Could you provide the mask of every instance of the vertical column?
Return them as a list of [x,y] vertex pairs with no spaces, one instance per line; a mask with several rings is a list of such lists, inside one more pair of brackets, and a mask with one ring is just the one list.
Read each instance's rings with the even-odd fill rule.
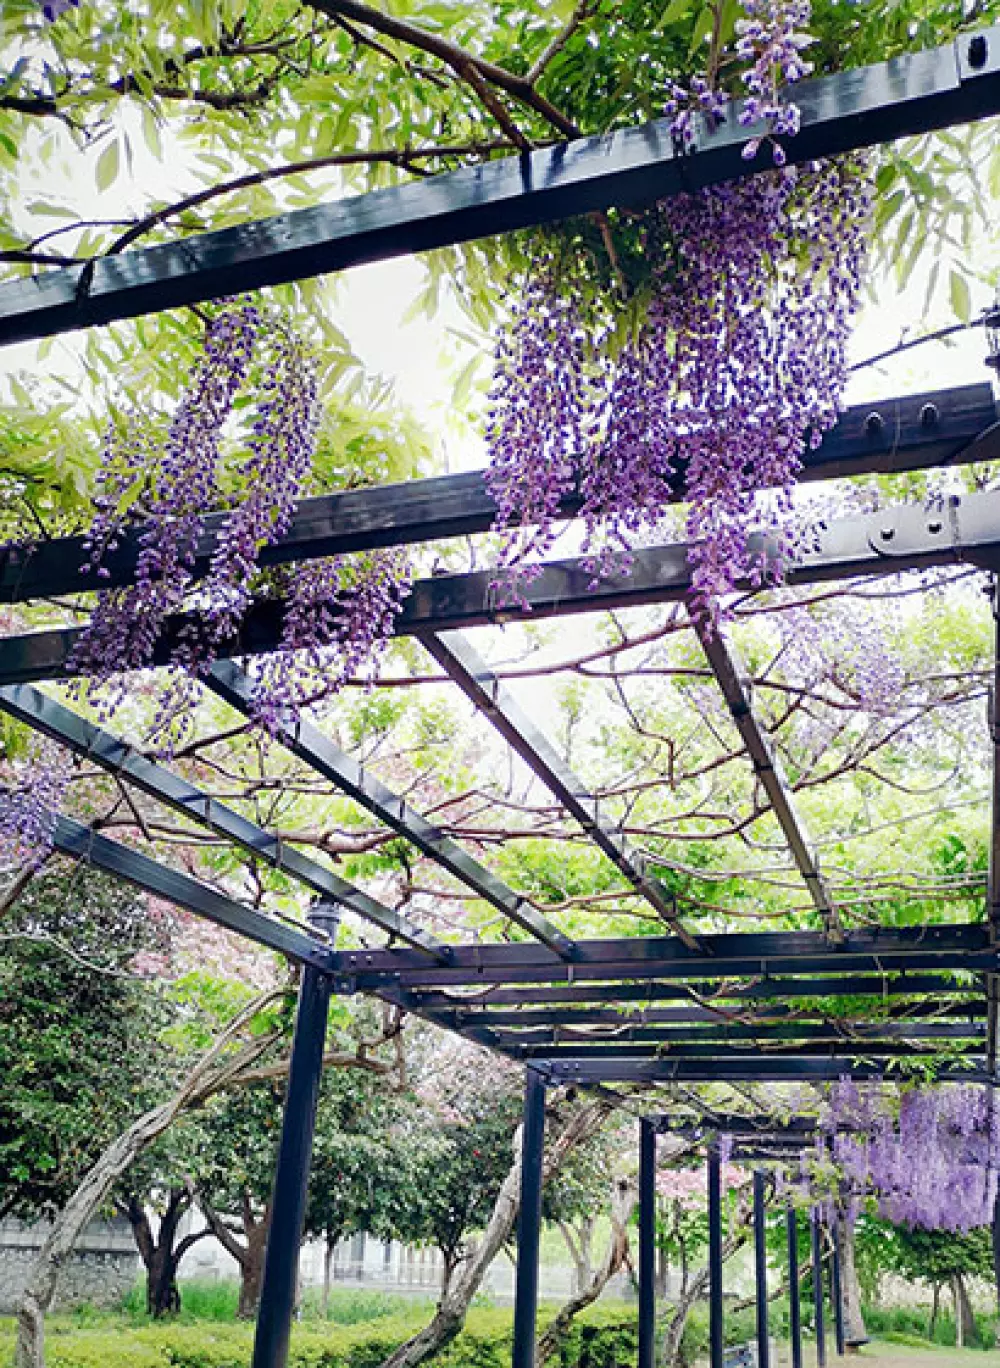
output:
[[757,1368],[769,1368],[768,1303],[766,1235],[765,1173],[760,1170],[755,1170],[753,1176],[754,1239],[756,1294]]
[[534,1368],[540,1234],[542,1202],[542,1167],[544,1136],[545,1086],[543,1078],[535,1069],[527,1068],[522,1142],[520,1203],[517,1232],[517,1253],[512,1360],[513,1368]]
[[817,1364],[818,1368],[826,1368],[826,1354],[823,1297],[823,1280],[821,1234],[818,1211],[814,1209],[811,1215],[812,1275],[815,1315],[815,1325]]
[[786,1210],[788,1269],[789,1329],[791,1357],[791,1368],[803,1368],[802,1353],[800,1293],[799,1282],[798,1232],[796,1211],[790,1203]]
[[654,1368],[655,1358],[655,1199],[656,1133],[652,1123],[644,1118],[641,1122],[640,1142],[639,1197],[638,1340],[638,1368]]
[[836,1228],[831,1231],[832,1241],[831,1270],[831,1300],[833,1312],[836,1352],[838,1356],[843,1357],[845,1353],[845,1336],[843,1307],[840,1254]]
[[710,1368],[724,1368],[724,1338],[722,1292],[723,1261],[722,1256],[722,1198],[720,1153],[716,1142],[709,1146],[707,1170],[709,1238],[710,1351]]
[[283,1368],[287,1360],[318,1095],[321,1079],[331,982],[326,974],[307,966],[302,975],[271,1208],[272,1212],[251,1368]]

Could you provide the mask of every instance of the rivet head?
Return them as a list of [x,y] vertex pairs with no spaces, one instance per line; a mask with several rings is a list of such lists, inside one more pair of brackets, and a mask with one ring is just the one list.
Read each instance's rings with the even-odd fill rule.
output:
[[933,535],[939,534],[943,528],[943,523],[939,520],[936,519],[928,522],[928,532]]
[[881,538],[885,541],[891,541],[895,535],[895,529],[891,527],[883,527],[881,530]]
[[936,425],[939,419],[939,412],[937,406],[932,403],[927,403],[922,406],[920,413],[920,422],[922,427],[926,428],[930,428]]
[[977,69],[985,65],[988,54],[988,45],[986,36],[982,34],[976,34],[970,39],[967,56],[970,67]]
[[873,411],[865,418],[865,430],[870,435],[877,435],[882,432],[884,425],[884,421],[882,416],[878,411]]

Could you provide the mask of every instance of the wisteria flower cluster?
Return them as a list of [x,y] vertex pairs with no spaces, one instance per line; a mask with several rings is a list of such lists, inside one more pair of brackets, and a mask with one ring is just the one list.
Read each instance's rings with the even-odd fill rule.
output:
[[391,548],[350,557],[339,556],[298,566],[291,583],[280,649],[266,657],[254,667],[254,713],[261,726],[272,734],[314,694],[336,692],[352,677],[366,674],[373,682],[379,658],[392,634],[396,618],[412,582],[411,564],[404,549]]
[[[203,356],[164,437],[152,423],[138,418],[111,429],[103,457],[85,568],[107,574],[102,561],[117,549],[129,515],[141,514],[140,551],[134,585],[103,593],[73,653],[72,666],[84,677],[78,686],[106,717],[125,699],[125,674],[151,666],[170,617],[191,610],[171,650],[169,682],[159,693],[153,732],[170,745],[190,722],[199,680],[235,633],[259,586],[258,556],[288,529],[297,502],[309,487],[320,417],[316,370],[305,343],[281,317],[264,319],[254,303],[243,299],[225,307],[207,329]],[[348,676],[368,669],[388,636],[411,579],[408,562],[399,552],[333,559],[288,569],[279,577],[288,600],[280,651],[259,676],[257,703],[260,720],[270,725],[303,695],[315,669],[323,668],[326,688],[338,688]],[[207,578],[197,583],[192,574],[207,511],[229,506],[214,547]],[[252,417],[237,459],[227,459],[227,428],[237,428],[236,399],[254,382]]]
[[[693,567],[694,610],[714,618],[718,600],[742,580],[761,582],[749,544],[753,530],[768,530],[778,538],[768,559],[770,577],[778,578],[794,540],[785,526],[802,451],[835,423],[846,378],[846,347],[861,288],[873,199],[869,168],[862,157],[782,169],[662,202],[645,216],[641,248],[651,267],[649,294],[636,326],[624,326],[608,291],[587,311],[581,303],[580,262],[568,266],[552,251],[535,253],[527,282],[497,340],[486,437],[490,461],[488,477],[503,541],[497,590],[514,599],[537,570],[524,557],[550,548],[559,506],[578,498],[595,575],[627,571],[632,548],[681,486],[690,504],[688,535],[695,544]],[[737,52],[751,63],[745,118],[767,121],[773,133],[792,134],[798,128],[798,112],[778,99],[778,89],[806,75],[808,0],[748,0]],[[686,89],[675,85],[668,107],[678,139],[688,141],[695,113],[719,115],[725,100],[701,77]]]
[[987,1088],[958,1084],[908,1089],[899,1098],[898,1110],[881,1087],[844,1079],[831,1088],[820,1142],[857,1193],[874,1192],[882,1215],[893,1222],[910,1226],[963,1232],[991,1222],[1000,1160],[1000,1113]]
[[[752,64],[744,79],[748,94],[738,118],[745,128],[762,120],[767,126],[766,139],[772,143],[774,163],[780,167],[785,165],[786,155],[776,136],[794,136],[799,130],[801,121],[798,106],[781,98],[781,87],[796,83],[812,72],[812,65],[803,59],[802,52],[813,43],[807,31],[811,12],[810,0],[743,0],[743,7],[747,17],[737,22],[737,55]],[[755,159],[763,138],[749,140],[743,151],[744,160]]]
[[604,337],[593,347],[574,295],[563,291],[552,258],[537,267],[497,348],[487,436],[490,457],[489,484],[497,505],[497,526],[505,535],[499,584],[514,597],[533,572],[522,557],[552,545],[556,512],[564,501],[579,496],[594,573],[598,575],[627,570],[638,533],[656,523],[681,482],[689,503],[688,534],[694,545],[692,573],[696,610],[713,616],[716,602],[742,580],[761,581],[749,544],[753,530],[768,530],[777,538],[768,562],[775,577],[792,547],[785,523],[802,452],[835,423],[846,376],[846,347],[859,296],[872,199],[868,174],[855,160],[786,169],[663,202],[651,214],[646,231],[647,250],[656,255],[652,292],[641,327],[615,355]]
[[45,739],[33,734],[27,753],[19,760],[0,763],[0,872],[35,868],[42,863],[51,851],[55,816],[61,807],[71,774],[71,764],[66,750]]

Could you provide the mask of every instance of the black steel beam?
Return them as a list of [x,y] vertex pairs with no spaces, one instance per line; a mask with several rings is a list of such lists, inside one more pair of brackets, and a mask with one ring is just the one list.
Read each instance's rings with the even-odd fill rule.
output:
[[299,1262],[317,1106],[322,1074],[330,991],[329,976],[307,967],[301,982],[271,1204],[271,1213],[251,1368],[285,1368],[299,1281]]
[[338,973],[362,990],[390,982],[408,990],[467,985],[511,984],[532,982],[563,983],[590,980],[612,981],[696,977],[716,979],[744,976],[757,979],[771,972],[838,973],[846,969],[856,972],[966,968],[975,971],[995,967],[998,952],[990,947],[987,927],[969,924],[869,928],[847,932],[842,944],[832,950],[820,932],[722,933],[702,936],[698,950],[692,950],[674,937],[649,937],[577,942],[574,963],[568,964],[545,946],[533,942],[454,946],[452,964],[446,967],[427,966],[425,956],[405,948],[337,952]]
[[984,1041],[959,1047],[950,1043],[945,1053],[931,1044],[923,1047],[907,1042],[873,1040],[862,1043],[842,1042],[778,1042],[770,1046],[762,1037],[751,1044],[743,1045],[721,1041],[698,1043],[665,1043],[661,1048],[656,1042],[622,1043],[587,1043],[576,1041],[542,1047],[537,1050],[513,1047],[507,1038],[495,1043],[516,1057],[532,1060],[587,1062],[599,1061],[656,1060],[685,1062],[693,1060],[739,1061],[802,1060],[873,1060],[877,1059],[933,1061],[944,1057],[950,1062],[967,1059],[978,1060],[986,1055]]
[[[875,1047],[891,1042],[923,1041],[985,1041],[986,1022],[933,1022],[915,1023],[889,1022],[853,1025],[848,1031],[842,1024],[782,1023],[763,1021],[753,1025],[674,1028],[653,1026],[624,1028],[603,1034],[552,1028],[529,1031],[497,1030],[493,1032],[494,1043],[530,1057],[594,1048],[625,1053],[647,1046],[660,1048],[672,1057],[689,1046],[708,1051],[712,1046],[730,1043],[828,1042],[846,1053],[867,1054]],[[455,1029],[464,1030],[466,1023],[458,1021]],[[480,1024],[473,1017],[467,1024],[471,1026]]]
[[[729,1024],[740,1029],[789,1021],[819,1023],[844,1035],[852,1029],[852,1021],[841,1017],[828,1019],[819,1004],[802,1007],[780,1004],[755,1010],[734,1012],[731,1001],[718,1006],[646,1007],[552,1008],[495,1010],[484,1008],[455,1006],[455,999],[442,996],[425,994],[421,1000],[438,1010],[451,1012],[461,1024],[498,1028],[517,1028],[610,1026],[615,1032],[656,1025],[684,1026]],[[981,1022],[986,1016],[986,1002],[956,998],[949,1002],[937,997],[929,1002],[890,1004],[885,1019],[899,1026],[908,1021],[919,1022],[928,1018],[945,1021]],[[862,1030],[871,1030],[874,1024],[870,1019],[860,1023]],[[939,994],[941,985],[934,983],[930,990]]]
[[[271,566],[389,546],[409,545],[486,532],[494,525],[496,510],[480,471],[321,495],[300,501],[286,534],[260,552],[260,565]],[[803,452],[799,483],[851,475],[898,472],[983,459],[983,448],[977,437],[996,422],[999,411],[989,382],[916,395],[895,397],[847,409],[819,446]],[[80,536],[4,548],[0,555],[0,602],[24,602],[39,597],[55,597],[87,590],[99,591],[133,585],[142,529],[136,526],[121,535],[117,549],[105,556],[100,570],[81,570],[90,557]],[[207,514],[190,572],[194,580],[202,579],[208,572],[227,514]],[[578,512],[581,501],[576,497],[565,499],[559,512],[568,519]],[[673,489],[676,499],[683,497],[683,482],[679,472]]]
[[[395,624],[397,636],[423,636],[506,620],[534,620],[684,600],[692,587],[686,544],[638,549],[630,574],[608,576],[592,589],[593,575],[580,559],[551,562],[524,591],[524,603],[496,612],[492,571],[430,577],[416,583]],[[916,506],[894,507],[879,513],[830,522],[784,578],[787,584],[804,585],[964,563],[989,569],[1000,566],[1000,491],[964,496],[950,496],[943,512]],[[68,659],[81,629],[65,628],[0,639],[0,685],[69,677]],[[269,601],[249,610],[237,635],[219,649],[222,656],[262,655],[280,646],[284,605]],[[188,620],[173,618],[154,653],[153,664],[168,663]],[[773,542],[761,537],[755,541],[755,563],[765,577],[774,555]],[[1000,458],[1000,428],[990,438],[992,458]],[[755,586],[747,579],[740,587],[750,589]]]
[[656,879],[650,877],[641,858],[631,853],[620,831],[601,814],[599,804],[472,646],[458,633],[420,635],[424,647],[546,787],[632,887],[675,932],[686,945],[696,949],[698,942],[679,921],[675,901]]
[[754,710],[751,694],[751,682],[737,652],[728,639],[724,627],[708,622],[702,613],[693,613],[691,619],[710,667],[726,703],[757,777],[764,789],[794,861],[831,941],[836,943],[844,935],[840,918],[828,886],[821,874],[812,842],[771,737]]
[[[572,1059],[545,1061],[552,1085],[604,1083],[666,1084],[680,1082],[830,1081],[847,1076],[857,1079],[882,1079],[886,1072],[884,1065],[839,1058],[768,1058],[757,1053],[756,1057],[724,1060],[616,1059]],[[971,1059],[961,1067],[943,1066],[935,1072],[935,1080],[979,1083],[988,1081],[984,1055]],[[893,1076],[904,1077],[901,1070]]]
[[712,1139],[721,1134],[739,1138],[772,1139],[777,1136],[808,1139],[814,1136],[819,1124],[817,1118],[805,1115],[791,1116],[779,1123],[773,1115],[759,1114],[755,1116],[713,1112],[711,1116],[695,1120],[688,1116],[672,1114],[652,1117],[661,1133],[677,1134],[687,1138],[702,1136]]
[[274,868],[282,870],[311,889],[445,964],[450,958],[451,949],[390,908],[177,775],[30,686],[0,687],[0,709],[112,774],[122,778],[157,801],[228,840]]
[[[463,963],[458,952],[459,968],[412,967],[366,969],[362,964],[344,975],[344,981],[352,983],[354,992],[376,990],[395,979],[406,992],[434,987],[551,982],[567,982],[571,978],[599,980],[606,985],[605,1000],[614,998],[619,981],[670,978],[675,980],[696,979],[713,981],[719,970],[706,961],[645,963],[623,960],[600,966],[574,961],[564,974],[548,967],[526,965],[506,967],[492,964],[479,971]],[[853,967],[862,972],[947,969],[974,973],[993,972],[997,969],[997,951],[928,950],[878,955],[854,960]],[[781,971],[808,975],[837,972],[835,959],[818,957],[782,961]],[[728,977],[752,978],[759,970],[759,962],[750,959],[727,961],[722,972]],[[373,957],[387,952],[371,951]]]
[[[791,1000],[845,996],[879,998],[920,995],[963,999],[979,1008],[974,995],[982,995],[982,988],[940,973],[910,973],[884,974],[877,970],[871,976],[832,974],[828,977],[808,978],[770,977],[749,984],[735,983],[712,990],[712,1001],[723,1003]],[[524,1007],[538,1005],[605,1003],[610,992],[603,982],[583,983],[558,986],[491,987],[484,993],[460,993],[414,988],[411,996],[430,1010],[454,1010],[469,1011],[497,1006]],[[624,982],[614,985],[614,1002],[650,1003],[660,1001],[702,1002],[691,989],[678,983],[649,981],[640,983]]]
[[[273,734],[292,753],[484,899],[565,960],[574,956],[574,943],[500,879],[370,772],[339,748],[301,716],[290,711],[274,721]],[[252,715],[252,680],[232,661],[219,661],[204,679],[213,692],[242,715]]]
[[[753,130],[739,125],[740,102],[733,102],[720,121],[699,121],[692,151],[681,150],[666,119],[612,134],[599,135],[239,226],[18,280],[0,288],[0,344],[27,340],[189,304],[553,221],[619,204],[633,207],[712,184],[744,178],[756,169],[741,153]],[[793,98],[803,114],[800,134],[784,141],[789,162],[798,163],[978,119],[1000,111],[999,31],[990,28],[976,37],[982,48],[972,49],[967,35],[948,45],[797,85]]]
[[69,817],[59,815],[56,821],[53,837],[54,847],[63,854],[115,875],[136,886],[296,961],[329,972],[335,963],[335,953],[319,942],[223,895],[204,884],[108,838]]

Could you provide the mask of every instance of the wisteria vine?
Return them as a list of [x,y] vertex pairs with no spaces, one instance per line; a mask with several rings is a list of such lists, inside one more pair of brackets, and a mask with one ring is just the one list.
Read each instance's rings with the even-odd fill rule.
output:
[[[777,536],[769,573],[777,576],[793,544],[787,525],[791,489],[807,445],[816,445],[836,420],[846,379],[846,345],[860,293],[873,198],[867,163],[859,157],[788,167],[778,137],[795,134],[799,113],[778,98],[778,89],[806,75],[806,0],[751,0],[739,29],[738,55],[750,63],[744,120],[765,123],[777,170],[661,202],[644,217],[640,247],[651,267],[647,296],[636,326],[624,326],[610,289],[586,306],[578,277],[586,264],[562,260],[554,250],[538,252],[497,341],[488,419],[489,483],[497,508],[496,528],[504,535],[497,591],[513,599],[539,567],[525,563],[526,552],[544,552],[555,540],[557,512],[563,501],[578,496],[594,575],[627,571],[638,532],[655,525],[680,483],[688,502],[695,611],[711,616],[739,580],[761,581],[749,542],[751,531],[765,527]],[[667,107],[680,140],[692,137],[694,113],[710,118],[722,111],[724,98],[700,77],[686,90],[675,86]],[[759,154],[762,138],[744,149],[749,159]]]
[[[81,677],[74,686],[106,717],[124,700],[127,674],[151,666],[170,619],[190,609],[171,648],[169,684],[159,694],[153,734],[168,750],[190,725],[199,680],[236,633],[253,597],[263,591],[258,566],[261,551],[287,531],[295,508],[311,481],[320,417],[316,369],[308,348],[283,317],[263,317],[254,302],[244,299],[226,305],[207,327],[202,357],[163,437],[154,422],[134,414],[110,428],[97,481],[96,512],[87,540],[87,568],[107,576],[103,561],[117,548],[129,519],[139,515],[141,529],[135,582],[127,588],[103,592],[71,655],[71,666]],[[375,659],[410,583],[409,563],[402,554],[391,551],[290,567],[275,577],[287,604],[280,649],[257,677],[256,718],[269,728],[307,695],[313,670],[321,664],[328,692]],[[214,545],[207,577],[197,583],[193,573],[206,512],[221,505],[228,512]],[[253,408],[249,426],[236,414],[237,401],[250,388]]]
[[1000,1153],[1000,1112],[990,1091],[982,1086],[954,1084],[904,1089],[896,1106],[892,1095],[876,1084],[865,1085],[846,1078],[831,1087],[819,1139],[819,1158],[832,1157],[857,1200],[868,1191],[875,1195],[881,1215],[895,1223],[913,1227],[964,1232],[992,1221]]
[[33,734],[21,759],[0,761],[0,874],[37,868],[51,852],[55,818],[62,805],[71,774],[71,763],[67,752],[47,739]]

